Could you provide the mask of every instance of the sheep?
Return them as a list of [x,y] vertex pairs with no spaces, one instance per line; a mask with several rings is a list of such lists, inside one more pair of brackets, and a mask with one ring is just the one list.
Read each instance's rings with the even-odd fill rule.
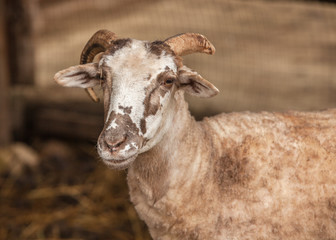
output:
[[[82,51],[80,65],[70,67],[57,73],[54,78],[57,83],[66,87],[78,87],[86,89],[94,101],[99,100],[91,87],[102,84],[104,96],[104,119],[105,123],[97,142],[97,151],[103,162],[109,167],[115,169],[128,169],[127,178],[131,199],[140,218],[145,221],[153,239],[293,239],[336,239],[336,109],[314,112],[301,112],[291,111],[282,113],[262,112],[223,113],[197,122],[191,115],[184,97],[184,93],[200,97],[212,97],[218,93],[217,88],[194,71],[183,65],[181,56],[197,52],[211,54],[215,52],[214,46],[201,34],[187,33],[174,36],[164,41],[149,42],[126,38],[122,40],[109,30],[100,30],[92,36]],[[98,62],[92,61],[99,53]]]

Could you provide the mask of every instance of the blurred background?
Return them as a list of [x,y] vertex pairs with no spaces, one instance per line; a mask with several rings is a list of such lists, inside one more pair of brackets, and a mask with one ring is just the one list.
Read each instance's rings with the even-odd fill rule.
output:
[[95,150],[95,143],[103,124],[103,104],[94,104],[81,89],[63,89],[54,83],[53,76],[58,71],[78,63],[81,50],[93,33],[100,29],[109,29],[119,36],[147,40],[163,40],[170,36],[184,32],[198,32],[206,36],[215,46],[217,51],[214,56],[195,54],[184,57],[184,63],[197,71],[220,89],[220,95],[210,99],[188,98],[192,114],[198,119],[221,112],[242,111],[260,111],[319,110],[336,107],[336,4],[332,1],[232,0],[8,0],[0,0],[0,239],[150,239],[146,226],[138,217],[129,201],[125,171],[120,172],[109,170],[100,162]]

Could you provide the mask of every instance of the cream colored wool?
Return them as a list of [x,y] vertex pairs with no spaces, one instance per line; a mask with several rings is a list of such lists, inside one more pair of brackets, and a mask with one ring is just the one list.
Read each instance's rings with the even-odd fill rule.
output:
[[[111,168],[128,168],[128,183],[130,190],[130,197],[139,215],[146,223],[153,238],[158,240],[175,239],[221,240],[256,239],[290,239],[294,240],[307,239],[336,239],[336,109],[318,112],[256,113],[247,112],[223,114],[196,122],[189,112],[184,97],[184,93],[202,97],[210,97],[218,93],[216,87],[195,72],[184,66],[180,57],[175,55],[174,48],[184,54],[192,52],[182,43],[192,45],[192,50],[214,53],[214,48],[203,35],[195,34],[179,35],[164,42],[151,42],[128,39],[115,40],[115,35],[104,30],[91,38],[100,40],[107,36],[109,40],[101,45],[104,52],[98,63],[83,64],[63,70],[55,75],[55,81],[64,86],[90,88],[98,84],[102,84],[104,91],[105,124],[97,143],[97,150],[104,163]],[[96,46],[94,41],[84,49],[90,49]],[[91,55],[85,53],[83,58]]]

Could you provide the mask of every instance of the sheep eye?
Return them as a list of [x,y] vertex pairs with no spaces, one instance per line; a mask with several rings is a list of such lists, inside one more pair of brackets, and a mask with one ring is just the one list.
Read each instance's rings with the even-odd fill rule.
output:
[[170,86],[174,83],[174,79],[173,78],[169,78],[165,80],[164,83],[165,86]]

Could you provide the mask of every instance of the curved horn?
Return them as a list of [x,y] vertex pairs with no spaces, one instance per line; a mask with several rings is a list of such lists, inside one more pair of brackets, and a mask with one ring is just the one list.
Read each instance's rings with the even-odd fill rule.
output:
[[[103,52],[111,45],[113,41],[117,39],[116,34],[108,30],[99,30],[91,37],[85,46],[81,54],[80,60],[80,64],[84,64],[90,62],[92,62],[94,58],[98,53]],[[85,88],[86,91],[94,102],[99,102],[99,98],[96,95],[93,89],[94,88]]]
[[194,33],[184,33],[169,38],[164,41],[165,43],[169,45],[176,55],[181,56],[197,52],[211,54],[211,55],[215,53],[215,48],[208,39],[204,36],[200,34]]

